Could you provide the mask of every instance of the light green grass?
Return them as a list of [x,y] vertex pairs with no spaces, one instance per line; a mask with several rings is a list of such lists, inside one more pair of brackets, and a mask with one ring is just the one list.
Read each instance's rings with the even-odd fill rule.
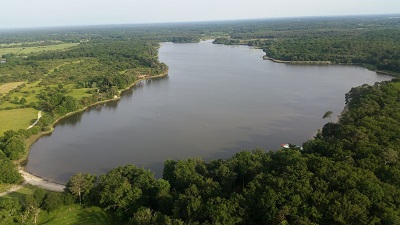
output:
[[[0,101],[0,110],[5,110],[5,108],[11,108],[13,109],[18,107],[19,105],[12,103],[8,101]],[[0,119],[1,121],[1,117]]]
[[12,192],[4,196],[0,197],[0,201],[2,199],[11,199],[15,198],[19,200],[21,202],[23,202],[25,198],[25,195],[32,195],[36,187],[29,185],[25,185],[20,189],[14,192]]
[[5,131],[10,130],[12,130],[25,129],[31,125],[31,120],[37,118],[38,111],[32,108],[26,108],[22,109],[2,110],[0,110],[0,135],[2,135]]
[[9,92],[9,91],[14,89],[18,86],[24,83],[25,82],[12,82],[8,83],[5,84],[1,85],[0,86],[0,94],[5,94]]
[[112,224],[110,217],[105,211],[98,207],[93,207],[83,208],[76,204],[68,206],[65,206],[49,214],[45,212],[41,214],[40,219],[40,224],[51,225],[104,225]]
[[1,184],[0,182],[0,193],[4,192],[8,190],[14,186],[15,185],[9,184]]
[[60,44],[44,46],[24,47],[3,48],[0,48],[0,55],[3,55],[9,53],[13,53],[18,55],[46,51],[58,50],[62,50],[78,45],[78,43],[63,43],[65,44]]
[[82,99],[84,97],[89,97],[93,95],[91,94],[85,93],[91,90],[96,89],[94,88],[81,88],[79,89],[72,89],[72,90],[70,93],[66,94],[66,96],[70,96],[76,98],[78,100]]

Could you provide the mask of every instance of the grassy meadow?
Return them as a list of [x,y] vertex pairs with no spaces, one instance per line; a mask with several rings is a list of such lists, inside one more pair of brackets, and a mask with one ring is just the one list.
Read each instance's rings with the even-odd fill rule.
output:
[[5,48],[0,46],[0,56],[6,54],[12,53],[17,55],[33,53],[47,51],[62,50],[67,49],[74,46],[78,45],[78,43],[64,43],[60,44],[50,45],[43,46],[23,47],[9,47]]
[[4,132],[8,130],[13,130],[24,129],[28,128],[31,124],[32,120],[37,118],[38,110],[31,108],[20,108],[22,109],[1,110],[0,111],[0,135],[3,135]]

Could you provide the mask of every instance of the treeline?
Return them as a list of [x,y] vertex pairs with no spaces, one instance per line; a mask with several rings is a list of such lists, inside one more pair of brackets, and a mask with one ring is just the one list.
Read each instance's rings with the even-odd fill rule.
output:
[[240,152],[225,160],[219,159],[206,162],[200,159],[169,160],[164,163],[163,179],[155,179],[152,172],[132,165],[118,167],[101,176],[77,173],[68,181],[65,197],[59,196],[59,202],[66,198],[86,206],[94,205],[102,207],[112,215],[116,224],[396,224],[400,223],[400,181],[399,140],[400,126],[400,79],[388,82],[378,83],[372,86],[365,85],[352,89],[346,96],[348,111],[343,114],[338,123],[327,123],[313,140],[304,143],[302,151],[294,145],[289,149],[268,152],[261,150],[246,151]]
[[[122,26],[96,26],[72,28],[40,30],[34,33],[22,30],[4,32],[0,34],[0,43],[7,43],[24,42],[28,45],[60,42],[67,43],[81,43],[88,51],[82,50],[69,52],[64,54],[77,54],[83,57],[91,57],[95,54],[102,54],[98,50],[91,54],[89,50],[96,43],[102,43],[119,41],[123,42],[131,40],[149,42],[170,42],[181,43],[196,42],[206,38],[224,37],[215,43],[228,44],[246,44],[262,48],[268,56],[279,60],[290,61],[330,61],[334,63],[352,63],[363,64],[370,69],[399,72],[399,51],[400,18],[396,15],[378,15],[376,16],[321,17],[251,20],[203,23],[179,24],[126,25]],[[128,66],[121,63],[121,67]]]
[[23,179],[13,161],[22,159],[26,154],[27,151],[25,143],[25,139],[31,136],[39,133],[41,129],[40,127],[36,127],[27,130],[23,129],[18,131],[13,131],[11,130],[4,133],[3,136],[0,136],[0,183],[5,184],[17,184],[22,183]]
[[267,56],[274,59],[286,61],[329,61],[333,63],[356,64],[361,64],[372,70],[388,71],[400,73],[400,19],[395,17],[385,16],[380,16],[374,17],[370,17],[312,18],[284,19],[273,21],[259,21],[252,23],[247,23],[248,26],[239,26],[239,23],[224,37],[217,38],[213,43],[230,45],[239,44],[246,44],[263,49]]
[[287,61],[330,61],[334,63],[346,63],[361,64],[373,70],[400,72],[400,29],[377,29],[377,30],[366,32],[360,32],[352,36],[343,37],[339,34],[342,32],[336,32],[328,36],[305,37],[278,40],[274,41],[269,41],[262,43],[256,43],[256,45],[262,46],[267,56],[276,59]]

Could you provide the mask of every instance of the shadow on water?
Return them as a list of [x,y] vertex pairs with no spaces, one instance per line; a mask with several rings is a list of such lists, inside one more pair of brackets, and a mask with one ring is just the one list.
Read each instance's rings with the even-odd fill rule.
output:
[[[160,80],[168,79],[168,76],[164,76],[162,77],[158,77],[151,79],[143,80],[134,85],[130,88],[126,90],[124,90],[121,94],[121,98],[113,101],[110,101],[98,104],[91,106],[84,110],[84,111],[72,114],[69,116],[58,121],[55,125],[56,126],[60,125],[61,126],[69,125],[70,126],[74,126],[78,125],[81,121],[84,114],[94,112],[99,113],[103,110],[111,110],[116,111],[121,100],[123,97],[123,100],[130,100],[132,97],[135,90],[139,88],[143,88],[146,84],[146,86],[150,85],[154,82],[156,82]],[[51,134],[49,134],[45,136],[51,136]]]
[[[305,117],[302,119],[278,120],[271,122],[269,128],[270,134],[250,134],[246,140],[239,140],[235,142],[233,146],[220,148],[217,152],[214,153],[210,156],[203,159],[207,161],[214,159],[226,159],[231,157],[235,154],[241,151],[248,150],[252,150],[256,148],[259,148],[266,151],[275,151],[280,149],[282,144],[290,143],[301,146],[305,142],[312,139],[317,131],[312,128],[307,126],[312,118]],[[295,125],[292,127],[301,127],[305,130],[299,129],[291,129],[287,128],[289,123]],[[302,134],[305,132],[309,133],[309,138],[305,140]],[[246,127],[241,127],[240,129],[252,130],[252,128]]]
[[[67,172],[58,174],[54,179],[50,179],[51,181],[59,183],[65,185],[72,176],[77,173],[89,173],[91,172],[78,171],[74,172],[70,171],[72,172]],[[92,173],[98,176],[105,174],[111,170],[117,168],[104,168],[106,167],[99,169],[99,173]],[[123,166],[125,165],[121,165],[119,166]]]

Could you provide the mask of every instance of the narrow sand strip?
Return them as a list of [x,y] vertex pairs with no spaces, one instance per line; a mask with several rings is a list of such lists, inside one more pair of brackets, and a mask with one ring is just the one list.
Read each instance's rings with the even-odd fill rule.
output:
[[25,181],[25,183],[30,184],[34,186],[40,187],[47,190],[58,192],[63,192],[65,187],[65,185],[59,184],[42,178],[31,174],[21,169],[19,171],[20,173],[23,177]]

